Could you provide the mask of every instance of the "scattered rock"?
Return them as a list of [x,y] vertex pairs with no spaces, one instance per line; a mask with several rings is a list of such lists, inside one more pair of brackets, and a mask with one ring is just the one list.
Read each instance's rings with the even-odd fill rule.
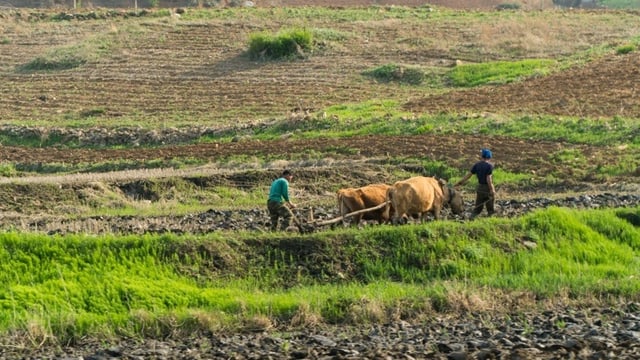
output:
[[[274,332],[265,331],[234,334],[222,334],[200,333],[187,337],[158,340],[152,339],[119,339],[112,342],[80,340],[76,345],[58,348],[54,346],[28,350],[18,347],[0,348],[0,358],[35,358],[64,359],[122,359],[143,358],[166,359],[208,359],[219,358],[242,359],[448,359],[456,360],[471,359],[554,359],[568,358],[585,359],[636,359],[640,353],[640,343],[637,331],[626,330],[629,325],[638,326],[637,308],[640,304],[621,304],[616,312],[609,312],[609,308],[573,309],[564,307],[547,311],[507,314],[457,315],[443,321],[437,317],[425,323],[411,324],[405,321],[380,325],[352,326],[332,326],[314,329],[278,329]],[[570,326],[558,328],[554,319],[572,320]],[[571,316],[577,312],[586,315],[578,317]]]

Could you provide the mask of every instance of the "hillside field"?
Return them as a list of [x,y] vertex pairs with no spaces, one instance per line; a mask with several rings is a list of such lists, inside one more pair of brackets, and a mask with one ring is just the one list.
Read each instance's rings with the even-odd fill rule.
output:
[[[260,331],[296,323],[307,331],[323,321],[361,326],[361,353],[374,354],[367,341],[378,342],[390,357],[405,353],[401,345],[390,351],[374,322],[390,321],[390,336],[421,338],[424,334],[404,321],[431,319],[438,334],[440,313],[456,318],[443,333],[454,333],[472,323],[486,334],[498,331],[508,334],[517,320],[519,337],[510,344],[493,338],[506,355],[526,350],[528,356],[580,356],[637,355],[637,314],[638,214],[640,182],[640,21],[637,10],[558,9],[548,1],[518,1],[520,9],[497,10],[498,1],[345,1],[336,6],[330,1],[275,0],[252,7],[125,9],[92,8],[79,10],[0,7],[0,228],[7,286],[0,288],[0,324],[10,331],[0,336],[0,349],[0,357],[10,358],[42,346],[35,358],[61,353],[88,356],[106,345],[100,335],[125,335],[127,347],[139,347],[138,336],[152,358],[156,339],[176,353],[185,350],[169,341],[184,341],[210,358],[215,346],[230,352],[252,350],[256,335],[279,350],[297,347],[295,341],[281,343]],[[380,182],[390,183],[416,175],[439,176],[453,183],[463,177],[485,147],[493,150],[498,210],[495,218],[470,220],[476,179],[461,187],[467,211],[443,221],[401,226],[364,224],[361,228],[320,227],[309,233],[267,232],[266,198],[270,183],[286,167],[296,174],[290,187],[298,221],[336,218],[336,190]],[[313,44],[282,60],[250,55],[249,47],[256,34],[277,35],[293,28],[311,35]],[[444,357],[476,334],[472,331],[410,353]],[[308,345],[335,356],[330,330],[320,338],[309,334]],[[184,335],[193,328],[230,336],[215,344]],[[588,334],[599,319],[606,324],[600,338]],[[246,337],[225,332],[253,326]],[[571,334],[578,322],[582,339],[576,345]],[[108,348],[112,358],[127,358],[122,350]],[[301,345],[298,357],[314,358],[309,349]],[[551,334],[561,334],[563,341],[547,344]],[[548,307],[537,315],[526,313],[535,306]],[[61,352],[61,345],[80,347]],[[539,337],[533,346],[525,336]]]

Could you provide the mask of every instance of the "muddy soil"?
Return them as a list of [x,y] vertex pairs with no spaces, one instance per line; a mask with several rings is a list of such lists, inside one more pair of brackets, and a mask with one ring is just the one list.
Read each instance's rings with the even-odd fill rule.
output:
[[401,320],[389,323],[356,327],[307,325],[304,329],[294,328],[279,332],[265,331],[261,328],[235,334],[207,333],[158,340],[124,339],[113,341],[80,339],[74,346],[49,347],[27,350],[17,346],[0,348],[0,357],[4,359],[49,359],[53,360],[72,359],[102,360],[127,359],[235,359],[319,359],[326,360],[349,359],[434,359],[440,360],[489,359],[582,359],[586,360],[613,359],[631,360],[640,357],[640,303],[622,303],[615,307],[563,306],[539,312],[507,312],[503,314],[469,313],[453,316],[437,314],[418,325]]

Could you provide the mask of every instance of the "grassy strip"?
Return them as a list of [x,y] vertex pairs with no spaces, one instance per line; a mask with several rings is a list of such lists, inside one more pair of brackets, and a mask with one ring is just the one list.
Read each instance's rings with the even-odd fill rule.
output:
[[206,160],[191,158],[182,158],[178,159],[155,159],[147,161],[125,160],[108,161],[97,163],[79,163],[75,164],[63,163],[22,163],[12,164],[0,163],[0,174],[30,173],[45,174],[78,173],[95,173],[115,171],[120,171],[144,169],[162,169],[169,168],[178,169],[206,164]]
[[600,0],[598,3],[602,6],[603,6],[610,9],[636,9],[640,8],[640,4],[638,1],[634,0]]
[[556,64],[555,60],[535,59],[528,59],[519,61],[511,62],[503,61],[478,64],[468,64],[457,66],[447,74],[450,81],[453,86],[462,87],[471,87],[489,84],[504,84],[530,77],[542,76],[548,74]]
[[446,221],[399,227],[382,226],[361,230],[338,230],[306,235],[239,233],[211,233],[204,237],[164,235],[130,236],[75,236],[55,237],[33,234],[4,233],[0,235],[0,331],[5,334],[29,334],[33,339],[68,341],[87,335],[130,335],[163,336],[196,329],[216,330],[252,326],[265,326],[275,321],[300,325],[313,321],[360,323],[383,321],[391,315],[414,319],[434,311],[447,311],[459,307],[460,293],[492,299],[487,293],[529,292],[538,299],[609,297],[638,300],[640,284],[635,278],[640,270],[640,208],[630,209],[581,211],[551,207],[517,219],[489,219],[463,224]]
[[[309,119],[290,121],[285,120],[268,127],[253,131],[252,136],[261,139],[275,139],[283,133],[293,133],[294,137],[308,138],[329,137],[344,137],[373,134],[386,135],[451,134],[457,133],[471,135],[476,134],[502,135],[516,138],[566,142],[602,146],[614,146],[623,145],[640,146],[640,139],[637,135],[638,129],[636,119],[616,117],[608,119],[594,119],[574,117],[538,116],[527,115],[516,117],[489,115],[427,114],[417,116],[403,110],[401,104],[394,100],[371,100],[363,103],[336,105],[325,109]],[[603,132],[607,133],[606,137],[601,136]]]

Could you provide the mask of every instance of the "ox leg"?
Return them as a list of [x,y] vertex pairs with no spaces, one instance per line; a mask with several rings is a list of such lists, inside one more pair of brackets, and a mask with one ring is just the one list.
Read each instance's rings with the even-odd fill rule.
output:
[[432,212],[435,220],[440,220],[441,218],[441,207],[437,206],[434,206]]
[[[343,218],[343,223],[344,227],[354,226],[354,224],[357,224],[357,220],[358,220],[357,216],[349,216]],[[347,214],[353,211],[350,210],[349,211],[344,214]]]

